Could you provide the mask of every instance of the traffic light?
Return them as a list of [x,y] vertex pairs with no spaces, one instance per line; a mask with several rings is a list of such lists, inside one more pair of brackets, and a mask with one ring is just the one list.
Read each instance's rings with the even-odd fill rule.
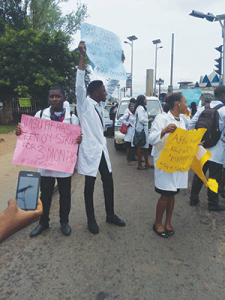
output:
[[222,45],[219,45],[221,46],[215,48],[216,50],[220,52],[220,58],[214,60],[218,63],[214,66],[218,69],[216,69],[215,72],[220,75],[222,74]]

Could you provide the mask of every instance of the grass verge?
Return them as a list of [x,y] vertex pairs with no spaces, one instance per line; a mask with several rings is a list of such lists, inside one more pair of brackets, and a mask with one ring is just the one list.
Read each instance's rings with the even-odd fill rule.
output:
[[1,125],[0,128],[0,134],[4,134],[10,132],[15,131],[16,127],[16,125],[12,125],[4,126],[6,125]]

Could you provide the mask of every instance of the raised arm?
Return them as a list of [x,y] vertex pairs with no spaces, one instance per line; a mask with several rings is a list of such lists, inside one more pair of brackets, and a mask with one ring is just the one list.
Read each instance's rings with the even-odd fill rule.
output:
[[80,54],[80,58],[77,72],[76,77],[76,93],[77,105],[78,113],[79,115],[79,110],[83,110],[85,106],[86,92],[85,82],[84,78],[85,74],[84,61],[86,53],[86,46],[84,42],[82,41],[81,41],[78,46],[78,47]]

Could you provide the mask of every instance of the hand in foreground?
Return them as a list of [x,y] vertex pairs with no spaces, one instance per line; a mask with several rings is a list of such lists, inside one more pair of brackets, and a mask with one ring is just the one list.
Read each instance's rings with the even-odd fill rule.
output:
[[86,46],[84,41],[80,41],[79,45],[78,46],[78,50],[79,48],[80,55],[85,56],[86,52]]
[[81,133],[77,138],[77,142],[79,145],[82,141],[82,137],[83,133]]
[[20,127],[20,123],[19,122],[16,128],[15,133],[18,137],[22,132]]
[[23,228],[26,227],[34,222],[39,220],[43,212],[43,208],[42,203],[40,199],[38,199],[38,205],[36,210],[34,211],[26,211],[22,210],[17,206],[17,202],[16,199],[11,199],[8,201],[8,205],[7,209],[0,213],[0,243],[10,235]]

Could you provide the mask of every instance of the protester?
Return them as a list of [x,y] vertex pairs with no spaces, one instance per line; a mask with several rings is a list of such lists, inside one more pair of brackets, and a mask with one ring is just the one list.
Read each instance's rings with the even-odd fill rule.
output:
[[[225,145],[220,138],[215,146],[208,148],[208,149],[212,155],[208,161],[204,164],[203,169],[204,175],[209,169],[209,178],[215,179],[218,183],[220,183],[223,164],[224,162],[224,149]],[[192,185],[190,200],[190,206],[196,206],[199,202],[199,193],[202,187],[203,183],[201,179],[195,174],[194,175]],[[219,205],[219,200],[218,193],[214,192],[208,188],[208,194],[207,192],[208,200],[208,210],[213,211],[221,211],[225,210],[225,206]],[[210,107],[213,108],[220,104],[225,105],[225,86],[218,86],[214,92],[215,99],[210,102]],[[225,106],[223,106],[217,110],[219,114],[219,127],[221,133],[222,131],[222,136],[224,135],[225,123]],[[190,120],[189,125],[189,129],[194,129],[197,122],[201,113],[205,110],[205,106],[201,106],[203,107],[199,108],[194,117]]]
[[111,128],[110,132],[108,136],[108,138],[110,138],[114,136],[115,123],[115,119],[118,108],[118,103],[116,103],[110,110],[109,116],[110,114],[110,120],[114,121],[113,122],[113,126]]
[[[155,191],[160,194],[156,209],[156,218],[153,226],[153,230],[161,237],[166,238],[174,234],[174,230],[171,224],[171,220],[174,207],[174,196],[180,192],[180,188],[187,188],[188,180],[188,172],[183,172],[175,171],[174,173],[170,173],[159,169],[155,166],[154,174],[155,187]],[[162,151],[165,147],[166,141],[169,133],[171,133],[175,131],[177,127],[185,129],[185,125],[184,120],[180,118],[180,114],[184,114],[187,108],[186,99],[181,93],[174,93],[167,96],[167,102],[171,110],[166,114],[160,114],[155,118],[149,137],[149,143],[153,145],[154,160],[154,164],[156,165],[158,159]],[[165,210],[166,212],[165,228],[163,227],[162,220]]]
[[17,202],[16,199],[10,199],[8,202],[8,206],[5,210],[0,213],[0,243],[8,237],[19,230],[30,225],[31,224],[39,220],[43,212],[43,208],[40,198],[38,201],[37,209],[33,211],[26,211],[21,209],[17,206]]
[[[149,168],[153,168],[153,166],[149,164],[148,157],[148,150],[149,146],[148,137],[148,124],[151,120],[148,117],[146,105],[147,105],[147,100],[145,96],[140,94],[137,98],[137,102],[136,106],[137,106],[135,113],[136,125],[135,123],[135,128],[139,133],[144,128],[146,139],[146,143],[143,147],[138,147],[137,152],[138,161],[138,165],[137,169],[142,170],[146,170]],[[142,165],[142,155],[144,156],[145,164],[145,166]]]
[[[38,170],[41,175],[40,192],[41,190],[41,200],[43,204],[43,215],[42,215],[38,226],[30,232],[30,237],[35,237],[40,234],[45,230],[49,228],[49,214],[54,187],[55,183],[55,179],[57,179],[60,198],[60,209],[59,214],[60,216],[61,230],[64,235],[69,236],[71,232],[71,228],[68,224],[69,220],[69,215],[71,204],[71,178],[72,174],[57,171],[53,171],[44,169],[40,169]],[[66,98],[64,90],[60,87],[54,85],[49,91],[48,99],[49,97],[50,106],[46,109],[38,111],[35,115],[35,117],[66,123],[77,125],[79,125],[78,118],[74,114],[70,114],[70,109],[69,111],[67,104],[63,109],[63,105]],[[18,124],[16,131],[16,135],[21,134],[20,124]],[[77,143],[80,144],[82,140],[82,133],[77,139]]]
[[193,117],[197,111],[197,107],[196,102],[191,102],[191,106],[190,104],[191,108],[190,109],[191,111],[191,116]]
[[126,149],[127,159],[127,164],[132,166],[134,163],[131,162],[131,150],[134,133],[135,119],[134,112],[135,108],[133,103],[130,103],[128,107],[128,112],[124,113],[124,115],[119,119],[119,123],[120,122],[127,126],[127,132],[125,135],[124,140],[126,143],[127,151]]
[[94,234],[99,234],[99,228],[96,221],[94,212],[93,197],[95,181],[96,179],[98,170],[100,171],[103,184],[103,188],[105,201],[106,215],[107,213],[106,222],[114,224],[118,226],[125,226],[125,222],[119,218],[114,213],[114,192],[112,172],[110,160],[104,135],[104,125],[103,110],[109,99],[116,87],[118,82],[117,80],[110,80],[105,90],[105,88],[102,81],[98,80],[92,81],[87,88],[90,97],[86,97],[86,92],[84,76],[85,76],[84,65],[84,60],[86,53],[86,47],[85,42],[81,41],[78,46],[80,54],[80,59],[76,79],[77,108],[81,126],[84,137],[79,151],[78,160],[78,173],[85,175],[85,184],[84,193],[88,227],[89,231]]

